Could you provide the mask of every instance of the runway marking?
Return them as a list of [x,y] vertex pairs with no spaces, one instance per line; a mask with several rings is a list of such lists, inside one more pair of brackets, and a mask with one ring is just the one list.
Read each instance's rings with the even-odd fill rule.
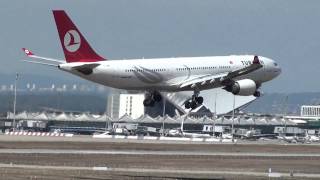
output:
[[135,150],[77,150],[67,149],[69,150],[63,149],[0,149],[0,154],[5,154],[3,153],[10,154],[86,154],[91,155],[89,154],[123,155],[180,155],[211,156],[235,156],[258,157],[320,157],[320,153],[315,154],[289,153],[254,153],[250,152],[246,153],[240,152],[218,152],[184,151],[157,151]]
[[[30,169],[34,169],[61,170],[90,170],[95,171],[100,170],[116,172],[124,172],[129,173],[127,172],[144,173],[166,173],[191,175],[192,174],[213,175],[232,175],[253,176],[268,176],[269,174],[265,172],[240,171],[218,171],[220,170],[212,171],[189,170],[169,169],[151,169],[129,168],[121,168],[99,167],[88,167],[66,166],[51,166],[35,165],[13,164],[5,164],[1,163],[0,168],[19,168]],[[320,174],[310,173],[295,173],[294,172],[293,177],[317,178],[320,178]],[[291,173],[277,173],[282,177],[291,177]]]

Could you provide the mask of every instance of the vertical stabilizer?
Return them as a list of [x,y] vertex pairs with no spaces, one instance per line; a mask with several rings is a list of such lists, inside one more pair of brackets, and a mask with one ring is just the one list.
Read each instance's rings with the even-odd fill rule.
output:
[[53,10],[53,13],[60,39],[61,44],[64,52],[65,57],[67,62],[93,62],[105,60],[105,59],[97,54],[91,47],[87,41],[65,12],[66,11],[60,10]]

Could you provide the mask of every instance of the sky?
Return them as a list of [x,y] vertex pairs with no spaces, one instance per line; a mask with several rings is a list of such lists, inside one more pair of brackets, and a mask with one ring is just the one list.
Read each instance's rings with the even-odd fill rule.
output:
[[27,59],[20,48],[24,47],[28,48],[38,55],[55,58],[64,58],[51,10],[56,9],[61,9],[65,10],[95,50],[103,56],[109,59],[122,59],[199,56],[231,55],[242,54],[254,54],[268,57],[277,61],[282,68],[282,73],[278,78],[263,85],[262,90],[268,93],[319,92],[320,88],[319,77],[320,61],[318,54],[320,47],[320,1],[316,0],[303,1],[289,0],[185,0],[92,0],[88,1],[80,0],[56,0],[52,1],[46,0],[1,0],[0,5],[0,45],[1,59],[0,74],[13,75],[17,72],[42,77],[47,77],[48,81],[59,79],[65,79],[79,81],[79,78],[53,68],[21,62],[22,59]]

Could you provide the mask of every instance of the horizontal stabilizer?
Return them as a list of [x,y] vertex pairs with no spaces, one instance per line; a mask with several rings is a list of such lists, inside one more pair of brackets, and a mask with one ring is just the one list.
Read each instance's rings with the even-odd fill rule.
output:
[[37,59],[41,59],[42,60],[55,62],[62,63],[66,63],[62,60],[56,59],[45,57],[35,55],[34,53],[29,50],[25,48],[22,48],[22,49],[28,57]]
[[35,61],[26,60],[22,60],[22,61],[30,63],[39,64],[43,65],[50,66],[58,67],[60,65],[54,64],[46,63]]

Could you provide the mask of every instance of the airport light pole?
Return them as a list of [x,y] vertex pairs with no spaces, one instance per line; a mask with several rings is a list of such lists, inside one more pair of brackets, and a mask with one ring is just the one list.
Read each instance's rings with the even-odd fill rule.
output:
[[163,118],[162,131],[162,136],[164,136],[165,123],[164,120],[165,122],[165,117],[166,105],[166,101],[165,97],[161,97],[163,98]]
[[232,142],[234,142],[234,123],[235,109],[235,94],[233,97],[233,104],[232,119],[232,130],[231,134],[232,136]]
[[106,112],[105,111],[106,118],[105,131],[107,131],[109,127],[108,122],[108,117]]
[[[113,102],[114,95],[112,93],[111,98],[111,102],[112,103],[108,104],[108,100],[107,99],[106,112],[105,111],[106,118],[105,131],[110,130],[111,128],[111,118],[113,118],[113,104],[114,100]],[[110,117],[108,117],[108,107],[110,110]],[[111,107],[110,109],[108,106],[109,104]]]
[[13,126],[12,124],[13,128],[13,131],[17,130],[16,129],[16,104],[17,88],[17,83],[19,76],[19,75],[17,72],[16,75],[14,89],[14,95],[13,110]]
[[214,110],[213,125],[212,132],[212,136],[215,137],[215,125],[216,121],[215,123],[216,120],[216,116],[217,118],[216,113],[217,113],[216,110],[216,105],[217,93],[215,93],[215,97]]
[[285,99],[284,110],[284,111],[283,115],[284,113],[283,117],[285,121],[284,123],[285,127],[285,136],[287,132],[287,118],[286,120],[287,112],[288,107],[287,109],[288,103],[288,94]]

